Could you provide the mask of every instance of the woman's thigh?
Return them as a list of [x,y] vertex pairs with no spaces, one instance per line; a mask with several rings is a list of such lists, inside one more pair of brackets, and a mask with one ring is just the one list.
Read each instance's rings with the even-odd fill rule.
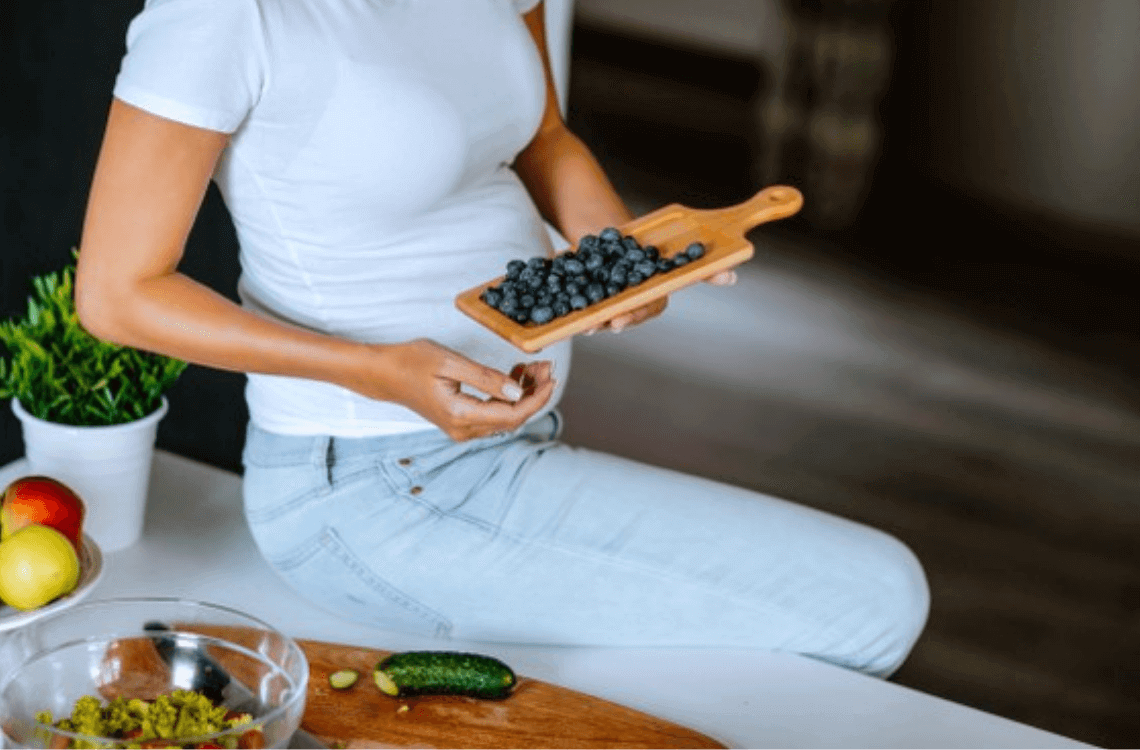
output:
[[890,673],[907,654],[926,619],[927,593],[920,567],[905,546],[881,532],[766,495],[560,443],[552,424],[502,442],[436,445],[326,467],[324,488],[304,502],[278,501],[287,511],[276,523],[294,539],[271,560],[298,587],[320,591],[315,597],[345,616],[472,639],[561,644],[731,646],[781,649],[812,655],[876,674]]

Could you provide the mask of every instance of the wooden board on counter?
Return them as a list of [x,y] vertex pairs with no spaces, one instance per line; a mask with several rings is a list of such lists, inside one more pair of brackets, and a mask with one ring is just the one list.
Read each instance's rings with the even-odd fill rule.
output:
[[[390,652],[315,641],[299,640],[310,662],[310,684],[302,728],[331,746],[356,747],[533,748],[720,748],[725,746],[698,732],[599,698],[519,675],[518,685],[510,697],[495,701],[459,697],[431,696],[397,700],[382,693],[371,680],[372,668]],[[331,672],[347,668],[358,669],[362,677],[348,690],[334,690],[327,681]]]
[[680,268],[652,276],[639,286],[631,287],[597,303],[542,325],[519,324],[485,303],[480,297],[487,288],[500,284],[505,277],[490,280],[458,295],[455,304],[462,312],[525,352],[534,353],[551,344],[587,330],[629,311],[744,262],[753,256],[754,246],[744,237],[747,231],[760,224],[794,215],[803,206],[803,195],[793,187],[779,185],[766,188],[747,201],[732,207],[716,209],[694,209],[677,204],[668,205],[617,228],[625,235],[634,236],[642,246],[655,245],[663,257],[671,257],[696,240],[706,245],[705,256]]

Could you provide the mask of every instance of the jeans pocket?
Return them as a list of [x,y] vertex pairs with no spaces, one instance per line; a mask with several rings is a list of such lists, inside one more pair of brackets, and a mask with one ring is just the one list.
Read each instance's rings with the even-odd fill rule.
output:
[[291,586],[307,599],[340,617],[388,629],[445,638],[450,635],[452,624],[448,619],[392,584],[365,559],[350,547],[333,527],[325,526],[321,531],[284,556],[267,560]]

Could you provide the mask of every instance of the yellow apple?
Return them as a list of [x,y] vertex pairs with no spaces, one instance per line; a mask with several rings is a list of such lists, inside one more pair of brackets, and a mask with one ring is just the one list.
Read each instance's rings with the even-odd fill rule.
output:
[[35,609],[75,589],[80,575],[79,559],[70,541],[60,532],[47,526],[33,524],[23,527],[0,542],[0,600],[19,610]]

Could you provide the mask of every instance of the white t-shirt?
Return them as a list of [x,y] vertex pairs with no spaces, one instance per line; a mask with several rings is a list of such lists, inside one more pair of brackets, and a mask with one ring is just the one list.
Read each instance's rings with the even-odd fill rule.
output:
[[[548,407],[557,402],[569,368],[569,341],[529,357],[456,310],[455,295],[503,272],[508,261],[549,253],[552,245],[544,223],[510,164],[531,139],[540,121],[545,93],[541,59],[520,15],[538,0],[150,0],[128,28],[127,48],[113,93],[120,99],[162,117],[233,135],[214,174],[234,221],[241,250],[240,298],[247,309],[316,330],[364,342],[395,343],[426,336],[504,373],[521,360],[552,359],[559,386]],[[325,382],[249,373],[246,395],[252,419],[261,428],[283,434],[381,435],[429,429],[434,426],[402,405],[373,400]]]

